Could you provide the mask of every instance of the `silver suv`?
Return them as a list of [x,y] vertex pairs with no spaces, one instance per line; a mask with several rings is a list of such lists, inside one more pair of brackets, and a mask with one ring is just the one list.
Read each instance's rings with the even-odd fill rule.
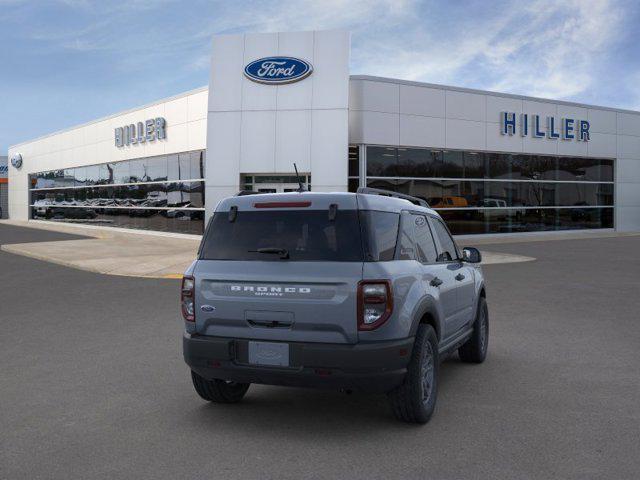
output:
[[228,403],[241,401],[251,383],[292,386],[319,387],[387,393],[396,417],[406,422],[427,423],[434,409],[437,396],[439,361],[456,350],[463,362],[481,363],[486,357],[488,338],[488,311],[479,251],[471,247],[460,251],[440,216],[419,199],[384,191],[363,188],[356,193],[295,193],[243,195],[221,201],[208,225],[195,262],[188,268],[182,281],[181,304],[185,325],[183,341],[184,360],[190,366],[194,388],[204,400]]

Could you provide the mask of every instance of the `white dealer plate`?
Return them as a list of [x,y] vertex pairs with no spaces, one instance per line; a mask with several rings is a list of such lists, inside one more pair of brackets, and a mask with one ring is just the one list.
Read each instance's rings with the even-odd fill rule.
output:
[[281,366],[289,366],[289,345],[286,343],[280,343],[264,342],[248,341],[248,359],[250,364],[260,365]]

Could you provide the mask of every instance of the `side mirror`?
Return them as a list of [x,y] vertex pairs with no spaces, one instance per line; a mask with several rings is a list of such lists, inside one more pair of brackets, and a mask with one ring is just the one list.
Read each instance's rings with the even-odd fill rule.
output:
[[478,249],[471,247],[464,247],[462,253],[463,261],[470,263],[480,263],[482,259],[481,253]]

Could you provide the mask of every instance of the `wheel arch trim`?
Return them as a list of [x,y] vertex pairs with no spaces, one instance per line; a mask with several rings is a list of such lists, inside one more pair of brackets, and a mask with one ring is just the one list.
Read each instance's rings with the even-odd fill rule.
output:
[[431,324],[434,329],[439,342],[442,340],[443,326],[441,315],[436,305],[436,301],[431,297],[427,296],[420,302],[416,308],[411,328],[411,336],[415,336],[419,325],[423,323]]

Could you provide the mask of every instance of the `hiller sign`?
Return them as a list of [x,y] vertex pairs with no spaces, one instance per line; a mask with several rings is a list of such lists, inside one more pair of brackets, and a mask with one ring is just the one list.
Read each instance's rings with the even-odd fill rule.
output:
[[166,121],[162,116],[157,118],[149,119],[143,122],[139,122],[121,127],[115,128],[114,134],[115,138],[115,146],[120,147],[151,142],[158,140],[166,139]]
[[586,120],[578,120],[571,118],[563,118],[559,120],[553,116],[547,116],[543,123],[540,115],[523,113],[518,116],[515,112],[501,112],[501,116],[500,127],[502,135],[514,135],[517,130],[522,137],[530,136],[536,138],[546,138],[554,140],[558,139],[584,141],[586,142],[590,140],[590,123]]

